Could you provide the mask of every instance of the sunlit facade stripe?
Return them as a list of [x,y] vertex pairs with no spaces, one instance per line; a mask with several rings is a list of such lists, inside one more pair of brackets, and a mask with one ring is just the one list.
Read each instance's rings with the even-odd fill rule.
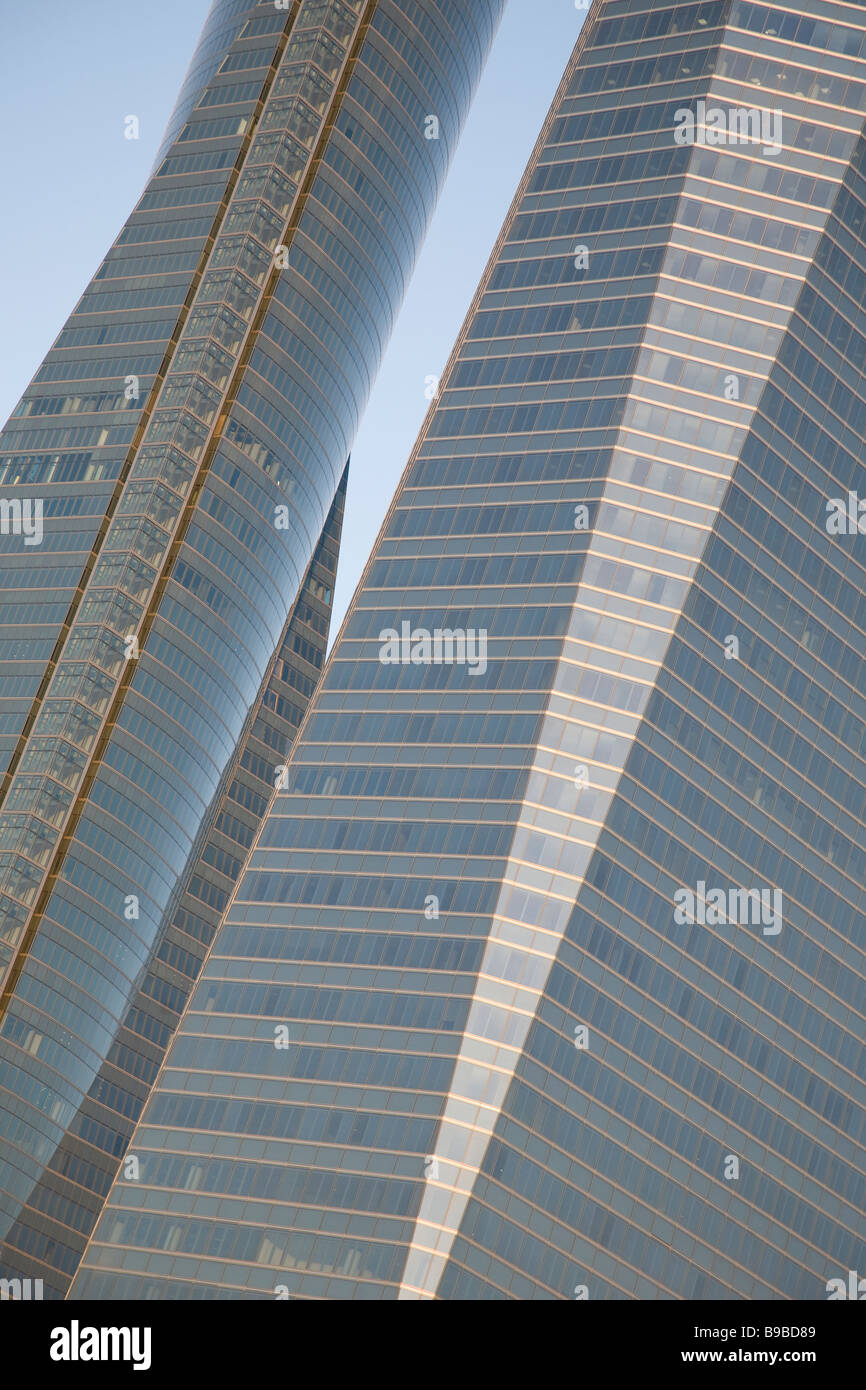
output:
[[[117,1177],[71,1294],[133,1298],[824,1299],[832,1280],[866,1267],[863,1044],[866,925],[859,889],[866,832],[866,524],[857,532],[857,498],[866,499],[866,136],[866,11],[829,0],[810,6],[596,0],[289,762],[289,781],[272,806],[133,1139],[140,1178]],[[854,530],[830,526],[841,498]]]
[[[219,808],[225,777],[327,528],[358,422],[502,8],[501,0],[297,0],[287,7],[216,0],[151,180],[136,208],[0,438],[1,601],[0,730],[5,738],[0,796],[0,1240],[7,1237],[99,1076]],[[54,1201],[73,1227],[84,1218]],[[214,876],[236,855],[215,855]]]

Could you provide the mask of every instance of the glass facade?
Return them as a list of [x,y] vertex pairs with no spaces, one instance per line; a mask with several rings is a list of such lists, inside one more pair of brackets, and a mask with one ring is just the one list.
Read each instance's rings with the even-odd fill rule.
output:
[[501,0],[297,0],[289,6],[216,0],[146,191],[0,437],[0,1242],[0,1274],[43,1278],[54,1294],[64,1290],[199,965],[315,683],[326,645],[347,454],[503,5]]
[[0,1248],[0,1260],[6,1268],[38,1270],[43,1286],[47,1297],[64,1295],[174,1030],[274,788],[276,769],[289,749],[324,662],[345,497],[347,469],[301,591],[256,702],[247,718],[247,729],[223,775],[221,795],[203,825],[185,874],[177,907],[166,912],[145,973],[137,987],[105,1059],[45,1171]]
[[825,1299],[827,1280],[864,1267],[864,1031],[866,919],[856,891],[866,836],[866,540],[827,526],[833,499],[865,496],[866,10],[827,0],[809,6],[595,0],[292,756],[133,1139],[138,1178],[118,1176],[72,1288],[73,1298]]

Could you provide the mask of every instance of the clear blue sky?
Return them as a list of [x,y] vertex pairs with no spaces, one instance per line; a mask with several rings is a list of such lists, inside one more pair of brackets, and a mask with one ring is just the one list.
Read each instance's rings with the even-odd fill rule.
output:
[[[141,192],[209,7],[209,0],[150,0],[135,5],[119,0],[0,0],[0,185],[4,210],[0,227],[0,423],[8,417]],[[426,413],[425,377],[442,372],[585,16],[572,0],[507,0],[504,18],[353,451],[350,486],[335,606],[335,634],[353,592]],[[138,115],[141,139],[131,142],[122,136],[125,116]]]

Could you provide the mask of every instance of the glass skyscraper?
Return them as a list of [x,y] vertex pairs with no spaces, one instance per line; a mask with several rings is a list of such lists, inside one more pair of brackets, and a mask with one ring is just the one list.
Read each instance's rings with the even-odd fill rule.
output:
[[0,1276],[43,1278],[47,1296],[65,1291],[220,919],[323,664],[350,445],[502,8],[502,0],[215,0],[154,169],[138,203],[0,437]]
[[72,1298],[826,1299],[829,1281],[866,1268],[864,1151],[866,919],[860,897],[866,832],[866,135],[866,9],[828,0],[801,7],[728,1],[595,0],[291,757],[130,1147],[138,1176],[118,1175],[72,1288]]

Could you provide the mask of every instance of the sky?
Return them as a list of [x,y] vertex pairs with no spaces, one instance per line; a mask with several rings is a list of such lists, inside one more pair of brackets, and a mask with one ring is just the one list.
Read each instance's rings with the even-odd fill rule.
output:
[[[0,303],[0,422],[9,416],[142,191],[211,3],[207,0],[147,0],[146,5],[107,0],[0,1]],[[426,378],[442,373],[586,15],[574,0],[506,0],[505,13],[354,446],[332,626],[337,633],[428,409]],[[126,116],[138,116],[140,139],[124,138]]]

